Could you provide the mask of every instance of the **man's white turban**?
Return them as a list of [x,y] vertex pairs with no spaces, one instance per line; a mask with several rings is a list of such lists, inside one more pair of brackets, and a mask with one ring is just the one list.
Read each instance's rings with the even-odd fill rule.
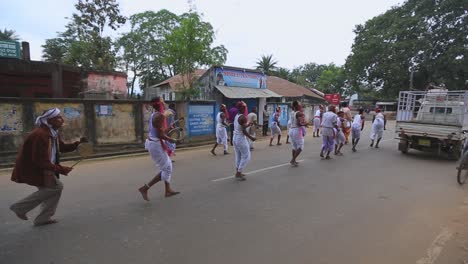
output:
[[35,124],[36,126],[40,126],[41,124],[48,125],[49,125],[47,121],[49,119],[56,117],[60,114],[60,110],[57,108],[53,108],[49,110],[48,110],[42,115],[36,118]]

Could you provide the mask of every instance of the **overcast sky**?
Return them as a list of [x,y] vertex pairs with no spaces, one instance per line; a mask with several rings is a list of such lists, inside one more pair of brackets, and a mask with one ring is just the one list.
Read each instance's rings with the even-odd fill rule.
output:
[[[257,59],[263,54],[272,54],[281,67],[291,68],[310,62],[323,64],[334,63],[342,66],[350,52],[354,37],[353,29],[367,20],[386,11],[393,6],[402,4],[402,0],[290,0],[285,1],[263,0],[194,0],[197,10],[203,14],[204,20],[212,24],[216,33],[216,44],[223,44],[229,51],[226,65],[248,68],[253,68]],[[67,16],[71,16],[74,11],[75,0],[1,0],[0,28],[14,29],[22,40],[30,42],[32,59],[40,60],[45,39],[55,37],[57,31],[63,31]],[[188,11],[189,6],[186,0],[119,0],[122,13],[127,16],[147,10],[157,11],[161,9],[167,9],[173,13],[180,14]],[[107,34],[118,35],[107,30]]]

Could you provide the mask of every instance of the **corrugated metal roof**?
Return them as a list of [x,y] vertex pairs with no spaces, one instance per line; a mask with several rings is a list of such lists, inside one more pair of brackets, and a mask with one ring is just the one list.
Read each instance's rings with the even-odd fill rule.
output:
[[219,86],[215,86],[222,94],[228,98],[262,98],[277,97],[281,97],[281,96],[272,91],[265,89],[254,88],[236,87],[221,86],[217,85]]

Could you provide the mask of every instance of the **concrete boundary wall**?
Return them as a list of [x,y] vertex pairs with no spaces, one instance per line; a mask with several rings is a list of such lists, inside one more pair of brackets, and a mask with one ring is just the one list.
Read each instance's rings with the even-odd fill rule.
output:
[[[124,147],[128,145],[142,147],[148,132],[148,120],[152,110],[148,101],[132,100],[101,100],[79,99],[60,99],[18,98],[0,98],[0,157],[15,154],[26,136],[34,127],[34,121],[44,110],[56,107],[60,109],[65,120],[64,126],[60,131],[62,138],[66,141],[72,141],[79,140],[80,136],[85,136],[98,148]],[[188,119],[187,108],[192,103],[177,103],[178,117],[183,116]],[[188,137],[188,142],[214,137],[214,122],[208,122],[213,125],[212,134]],[[180,125],[186,129],[190,120],[187,120]]]

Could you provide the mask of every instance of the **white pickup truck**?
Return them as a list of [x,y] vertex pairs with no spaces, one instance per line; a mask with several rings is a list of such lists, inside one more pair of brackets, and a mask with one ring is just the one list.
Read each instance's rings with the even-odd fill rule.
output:
[[397,114],[396,132],[399,140],[398,149],[403,153],[407,153],[410,148],[422,151],[434,152],[441,156],[443,152],[448,154],[450,158],[458,159],[462,152],[465,139],[465,132],[468,128],[468,91],[450,91],[443,89],[434,89],[426,91],[401,91],[399,95]]

